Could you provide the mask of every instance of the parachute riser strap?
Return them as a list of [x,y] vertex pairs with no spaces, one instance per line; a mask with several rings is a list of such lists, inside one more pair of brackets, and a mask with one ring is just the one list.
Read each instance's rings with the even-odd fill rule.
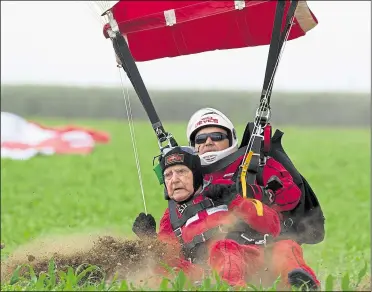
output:
[[[284,16],[284,9],[287,1],[278,1],[276,5],[276,12],[270,45],[268,58],[265,75],[265,78],[259,107],[256,112],[255,123],[253,131],[254,134],[259,132],[258,125],[260,125],[264,129],[268,124],[271,117],[270,98],[273,82],[280,58],[283,45],[288,38],[291,27],[294,14],[298,4],[298,0],[292,0],[289,7],[283,33],[281,29]],[[247,153],[250,149],[249,147],[253,142],[255,137],[253,134],[248,144]]]
[[[287,14],[284,30],[281,34],[280,37],[279,47],[278,50],[278,54],[276,58],[276,64],[273,71],[272,76],[273,76],[268,88],[267,92],[268,106],[270,106],[271,95],[275,76],[282,51],[282,49],[287,40],[288,39],[291,28],[294,22],[293,21],[295,12],[298,5],[298,0],[292,0],[289,8]],[[285,1],[283,2],[287,2],[289,1]]]
[[266,110],[266,116],[263,115],[264,110],[258,111],[261,109],[258,109],[255,119],[253,132],[247,146],[248,154],[244,156],[242,163],[239,168],[239,180],[237,180],[237,188],[240,182],[241,189],[241,193],[243,198],[247,198],[247,185],[252,184],[256,184],[256,180],[258,172],[259,167],[263,167],[266,163],[267,157],[269,153],[271,141],[271,137],[272,133],[271,126],[268,122],[270,119],[270,110]]
[[[258,168],[263,165],[266,161],[266,157],[262,155],[264,147],[264,136],[259,133],[252,133],[253,137],[251,146],[247,156],[244,159],[239,171],[240,172],[239,177],[240,178],[237,182],[241,187],[241,193],[243,198],[247,198],[247,185],[256,183],[256,177],[258,172]],[[259,126],[257,131],[261,132],[263,127]]]
[[167,135],[152,103],[150,97],[146,88],[144,84],[141,76],[130,52],[129,48],[124,37],[117,31],[115,38],[112,39],[115,52],[121,63],[123,69],[126,73],[132,84],[136,92],[138,97],[142,104],[149,118],[151,123],[159,142],[163,142],[167,140]]
[[[264,145],[263,142],[264,136],[261,135],[261,132],[266,128],[271,117],[271,110],[269,109],[268,108],[265,112],[262,108],[262,104],[258,109],[257,108],[256,115],[254,121],[254,125],[249,141],[247,145],[246,151],[242,161],[241,167],[247,161],[247,157],[248,153],[252,150],[253,145],[255,142],[256,137],[261,137],[259,138],[263,139],[258,142]],[[260,153],[258,145],[253,149],[257,149],[254,153],[258,154]]]
[[[259,108],[257,109],[254,127],[247,149],[248,155],[245,155],[241,167],[240,180],[244,198],[244,192],[246,192],[244,180],[249,184],[255,182],[259,164],[264,165],[266,162],[266,157],[268,154],[268,146],[270,141],[264,142],[264,136],[267,140],[269,134],[262,136],[258,134],[267,126],[271,116],[270,103],[270,97],[274,78],[279,61],[283,45],[288,37],[291,26],[291,22],[298,3],[298,0],[292,0],[290,6],[286,20],[284,31],[282,33],[281,30],[286,2],[287,1],[278,1],[276,7],[276,11],[268,57],[263,88],[261,96]],[[271,139],[271,125],[269,127],[270,139]]]
[[[270,45],[264,81],[263,89],[261,95],[261,104],[263,99],[267,97],[267,104],[264,110],[266,110],[270,105],[271,94],[275,75],[278,65],[281,53],[283,46],[287,39],[292,25],[292,20],[298,4],[298,0],[294,0],[290,1],[277,1],[276,12]],[[283,32],[281,29],[283,21],[284,13],[285,6],[287,2],[290,2],[290,6],[288,10]]]
[[128,46],[127,42],[124,37],[120,32],[117,24],[113,16],[111,11],[107,11],[106,14],[108,16],[111,27],[109,34],[112,41],[113,45],[116,55],[119,60],[121,64],[123,69],[132,83],[132,85],[136,92],[138,97],[142,104],[149,118],[156,135],[157,135],[159,147],[160,149],[165,148],[161,144],[168,140],[168,144],[173,146],[177,146],[175,139],[169,134],[165,131],[163,126],[152,102],[146,87],[140,74],[136,64]]
[[[274,69],[279,53],[281,29],[283,19],[285,4],[286,1],[277,1],[276,10],[272,33],[269,50],[266,68],[263,87],[261,95],[261,105],[264,98],[268,98],[269,89],[271,81],[273,78]],[[269,102],[267,102],[267,106],[269,106]]]

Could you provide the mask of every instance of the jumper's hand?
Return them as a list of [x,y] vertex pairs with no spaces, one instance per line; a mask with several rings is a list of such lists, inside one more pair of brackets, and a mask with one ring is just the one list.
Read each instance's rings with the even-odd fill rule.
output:
[[133,224],[132,231],[141,239],[143,239],[147,237],[156,237],[156,222],[154,218],[151,214],[140,213],[135,220]]

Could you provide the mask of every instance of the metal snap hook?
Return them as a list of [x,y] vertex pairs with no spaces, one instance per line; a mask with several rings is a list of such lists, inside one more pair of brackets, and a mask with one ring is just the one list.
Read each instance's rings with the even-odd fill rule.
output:
[[293,223],[294,223],[292,219],[290,218],[289,218],[285,220],[283,224],[284,224],[284,226],[288,228],[292,227]]

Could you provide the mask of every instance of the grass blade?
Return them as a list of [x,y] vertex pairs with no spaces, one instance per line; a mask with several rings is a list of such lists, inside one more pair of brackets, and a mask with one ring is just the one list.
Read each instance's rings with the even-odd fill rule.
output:
[[363,263],[365,263],[363,268],[359,271],[357,279],[357,283],[356,283],[355,287],[358,287],[360,284],[364,276],[366,275],[368,266],[366,261]]
[[343,291],[351,291],[350,282],[349,274],[347,271],[342,278],[341,285],[342,292]]
[[49,262],[48,271],[49,279],[49,283],[48,287],[49,289],[53,289],[56,285],[56,267],[55,262],[53,258],[51,258],[51,260]]
[[334,283],[334,279],[333,275],[328,275],[325,282],[325,291],[333,291]]
[[19,265],[15,270],[12,275],[11,280],[10,278],[10,283],[8,284],[12,285],[18,282],[20,278],[19,276],[20,270],[23,266],[24,265]]

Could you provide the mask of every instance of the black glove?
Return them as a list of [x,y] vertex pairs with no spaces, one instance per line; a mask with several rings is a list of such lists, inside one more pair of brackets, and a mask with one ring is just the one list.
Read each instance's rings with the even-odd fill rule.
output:
[[205,196],[211,198],[217,205],[224,204],[228,205],[236,198],[237,194],[236,188],[235,185],[227,185],[217,184],[213,185],[214,184],[210,185],[205,193]]
[[[267,188],[268,187],[263,187],[256,184],[251,184],[253,185],[247,184],[246,190],[246,194],[247,198],[252,198],[252,199],[256,198],[261,195],[262,199],[261,198],[262,203],[269,206],[274,202],[275,198],[275,194],[272,190]],[[243,191],[241,189],[240,192],[242,192]],[[241,187],[240,184],[239,187]],[[243,195],[242,193],[240,194]]]
[[276,176],[272,176],[268,179],[267,184],[263,189],[261,186],[263,195],[262,198],[262,202],[265,204],[269,205],[269,206],[275,202],[275,196],[276,191],[277,191],[283,187],[283,184],[280,179]]
[[156,222],[154,218],[151,214],[140,213],[135,220],[132,227],[132,231],[141,239],[152,237],[156,237]]

